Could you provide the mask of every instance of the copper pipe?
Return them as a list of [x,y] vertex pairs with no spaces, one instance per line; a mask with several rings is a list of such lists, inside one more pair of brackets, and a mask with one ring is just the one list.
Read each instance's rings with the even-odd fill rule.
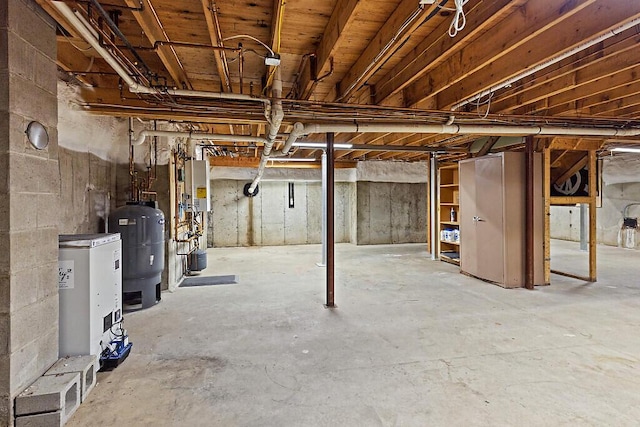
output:
[[335,226],[334,197],[334,188],[335,184],[334,179],[334,133],[330,132],[326,134],[327,136],[327,174],[326,178],[327,188],[327,199],[326,203],[327,211],[327,225],[326,230],[327,234],[326,239],[327,243],[326,290],[326,307],[331,308],[335,307],[334,299],[335,259],[335,247],[334,230]]
[[242,94],[244,93],[243,88],[243,73],[244,61],[244,57],[242,49],[242,45],[241,42],[238,46],[239,50],[240,48],[238,60],[239,66],[239,75],[240,93]]
[[180,219],[179,216],[179,196],[178,192],[179,188],[178,181],[178,166],[177,168],[178,160],[178,154],[175,150],[173,154],[174,164],[174,190],[175,194],[174,213],[174,224],[173,237],[175,241],[178,237],[178,232]]
[[534,289],[534,196],[534,141],[533,136],[527,136],[525,140],[525,176],[525,244],[525,287],[530,290]]

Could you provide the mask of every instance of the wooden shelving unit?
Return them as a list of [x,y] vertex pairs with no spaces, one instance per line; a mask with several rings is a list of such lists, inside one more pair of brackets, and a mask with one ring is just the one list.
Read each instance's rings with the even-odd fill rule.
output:
[[437,228],[439,231],[439,255],[441,260],[458,265],[460,264],[460,250],[459,217],[460,213],[459,206],[459,179],[458,164],[451,165],[443,165],[439,167],[438,175],[439,179],[438,212],[438,221]]

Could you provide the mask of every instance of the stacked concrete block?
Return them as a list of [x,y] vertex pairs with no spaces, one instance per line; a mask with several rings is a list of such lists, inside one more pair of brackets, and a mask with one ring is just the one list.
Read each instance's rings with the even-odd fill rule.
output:
[[[38,5],[35,0],[0,0],[0,217],[0,346],[0,425],[13,425],[13,404],[15,396],[44,373],[58,358],[58,219],[60,182],[59,178],[57,132],[57,103],[56,24]],[[49,135],[49,146],[40,151],[32,146],[24,133],[31,121],[37,121],[44,125]]]
[[67,373],[63,374],[42,376],[15,398],[16,427],[27,426],[63,426],[80,405],[81,387],[81,377],[79,373]]
[[80,398],[81,402],[85,401],[89,393],[94,387],[97,381],[97,374],[99,367],[99,360],[97,355],[88,355],[84,356],[69,357],[58,360],[44,375],[57,375],[71,373],[76,373],[80,374],[81,381],[80,382],[81,389]]

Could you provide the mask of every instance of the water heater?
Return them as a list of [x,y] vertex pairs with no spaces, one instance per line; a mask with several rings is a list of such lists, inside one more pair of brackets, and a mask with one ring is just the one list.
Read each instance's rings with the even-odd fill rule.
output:
[[187,205],[194,211],[201,212],[205,211],[207,212],[211,211],[210,192],[210,175],[209,162],[206,160],[192,160],[185,166],[185,196]]

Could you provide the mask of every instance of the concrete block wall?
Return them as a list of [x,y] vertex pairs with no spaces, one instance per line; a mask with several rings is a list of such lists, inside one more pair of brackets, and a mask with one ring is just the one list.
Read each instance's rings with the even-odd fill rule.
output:
[[[55,23],[31,0],[2,0],[0,4],[0,253],[0,374],[0,425],[13,425],[13,398],[58,360],[58,290],[57,286],[58,232],[60,181],[58,159],[56,79],[57,77]],[[48,148],[39,151],[32,148],[24,133],[28,124],[32,119],[41,122],[47,129],[50,139]]]
[[59,147],[59,162],[61,183],[59,228],[60,234],[75,234],[105,232],[105,224],[111,209],[115,206],[116,184],[116,165],[89,152],[78,152]]
[[[221,179],[211,181],[211,198],[213,211],[210,217],[209,242],[213,247],[246,246],[286,245],[321,243],[322,225],[321,182],[292,181],[294,185],[294,207],[290,209],[288,204],[289,186],[287,181],[263,181],[260,185],[260,190],[257,196],[250,198],[243,195],[243,188],[247,181]],[[351,208],[354,183],[340,182],[336,184],[335,199],[336,213],[335,234],[336,242],[351,242]]]
[[356,243],[360,245],[377,244],[416,243],[426,242],[427,206],[427,185],[423,183],[405,183],[371,182],[358,181],[357,186],[357,238]]

